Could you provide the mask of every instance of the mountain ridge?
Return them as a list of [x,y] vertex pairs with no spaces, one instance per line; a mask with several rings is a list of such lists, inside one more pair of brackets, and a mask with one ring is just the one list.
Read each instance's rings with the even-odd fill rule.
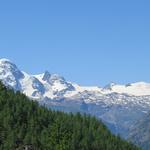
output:
[[142,82],[133,83],[125,85],[111,84],[104,87],[99,87],[97,86],[93,87],[81,86],[77,84],[66,81],[64,77],[56,74],[50,74],[47,70],[45,73],[37,75],[30,75],[24,72],[19,70],[17,66],[7,59],[0,59],[0,79],[5,85],[10,87],[17,91],[20,91],[30,98],[37,101],[42,105],[44,105],[49,108],[60,110],[68,112],[81,112],[93,115],[105,122],[112,132],[119,134],[124,137],[127,138],[129,131],[133,124],[145,114],[150,111],[150,83]]
[[[97,91],[104,95],[107,94],[115,93],[132,95],[135,96],[145,96],[150,95],[150,83],[142,82],[143,81],[140,82],[132,83],[124,85],[121,85],[114,83],[113,82],[103,87],[95,86],[80,86],[79,84],[73,83],[70,82],[65,80],[65,78],[57,74],[51,74],[47,71],[44,72],[44,73],[36,75],[31,75],[23,71],[20,71],[17,66],[8,59],[2,58],[4,59],[0,59],[0,79],[4,82],[5,80],[8,85],[16,90],[18,90],[17,83],[19,84],[23,84],[23,82],[27,82],[27,79],[29,82],[36,81],[34,80],[41,82],[38,84],[42,84],[44,85],[46,81],[51,87],[53,86],[55,87],[51,90],[57,91],[61,91],[66,89],[70,91],[76,90],[77,92],[88,91]],[[32,97],[32,93],[31,95],[28,93],[24,91],[23,90],[24,94],[25,94],[30,97],[34,98],[34,96]],[[50,96],[49,94],[49,98],[55,98]],[[71,89],[69,88],[67,87],[71,87]]]

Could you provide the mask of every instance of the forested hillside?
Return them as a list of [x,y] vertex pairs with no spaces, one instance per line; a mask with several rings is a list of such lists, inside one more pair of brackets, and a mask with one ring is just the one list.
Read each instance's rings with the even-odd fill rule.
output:
[[74,115],[75,114],[68,114],[61,112],[52,111],[38,105],[38,103],[30,100],[24,95],[19,92],[14,93],[14,91],[6,88],[1,82],[0,85],[0,149],[3,150],[24,150],[22,149],[31,150],[91,150],[138,150],[138,148],[131,144],[123,140],[119,137],[113,136],[103,123],[94,118],[87,115],[82,115],[78,113]]

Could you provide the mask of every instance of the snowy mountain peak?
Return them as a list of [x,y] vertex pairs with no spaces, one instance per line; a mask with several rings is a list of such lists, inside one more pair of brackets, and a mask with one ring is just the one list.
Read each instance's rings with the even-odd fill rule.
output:
[[24,78],[24,74],[18,69],[16,65],[9,60],[7,59],[0,59],[0,80],[2,80],[5,85],[6,83],[6,85],[11,87],[15,89],[15,90],[19,90],[21,85],[20,84],[18,81],[19,79]]
[[66,82],[65,78],[57,74],[52,74],[51,77],[52,82],[53,81],[57,81]]
[[0,60],[0,68],[14,70],[12,69],[17,70],[18,70],[17,66],[8,59],[3,59],[5,58],[1,59]]
[[48,81],[50,79],[51,75],[48,71],[44,71],[46,72],[43,74],[42,80],[44,81]]
[[129,85],[134,86],[140,87],[145,86],[149,86],[150,84],[143,81],[140,82],[132,83]]
[[77,84],[72,83],[67,81],[61,76],[57,74],[51,74],[47,71],[45,71],[45,73],[37,75],[30,75],[24,72],[19,70],[16,65],[9,60],[4,58],[0,60],[0,80],[2,80],[4,84],[5,84],[17,90],[23,91],[26,95],[34,98],[35,94],[37,99],[40,94],[39,98],[44,97],[53,98],[61,95],[63,97],[68,96],[66,97],[71,97],[79,94],[80,96],[85,90],[88,94],[92,92],[93,92],[93,97],[97,99],[98,94],[99,95],[105,95],[113,93],[124,94],[126,94],[136,96],[145,96],[150,95],[150,85],[149,83],[141,82],[133,83],[125,85],[120,85],[113,82],[109,84],[103,88],[95,87],[88,87],[80,86]]
[[0,63],[12,63],[9,59],[3,58],[1,60],[0,58]]
[[112,90],[112,87],[118,84],[115,84],[117,83],[112,82],[111,83],[106,85],[104,88],[104,90]]

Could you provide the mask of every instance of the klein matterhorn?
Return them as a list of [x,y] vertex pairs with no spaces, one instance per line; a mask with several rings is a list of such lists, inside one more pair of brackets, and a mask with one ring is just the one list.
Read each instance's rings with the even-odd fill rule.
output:
[[119,134],[124,137],[127,137],[130,129],[133,125],[136,122],[145,114],[150,111],[150,83],[141,82],[124,85],[119,85],[112,83],[108,85],[103,88],[95,86],[96,87],[86,87],[73,83],[67,81],[62,77],[56,74],[50,74],[47,70],[45,73],[37,75],[31,75],[19,70],[16,65],[11,62],[10,60],[6,59],[0,59],[0,80],[7,86],[14,89],[16,91],[20,91],[25,94],[30,98],[37,101],[42,105],[44,105],[49,108],[60,110],[67,112],[78,112],[87,113],[95,116],[103,121],[110,129],[114,133]]

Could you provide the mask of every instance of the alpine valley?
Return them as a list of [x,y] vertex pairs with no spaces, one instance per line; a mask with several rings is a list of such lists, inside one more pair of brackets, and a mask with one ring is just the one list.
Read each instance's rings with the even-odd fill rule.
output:
[[7,86],[11,87],[16,91],[20,91],[29,97],[29,98],[39,102],[42,105],[44,105],[49,108],[63,111],[68,112],[78,112],[90,114],[97,117],[97,118],[102,120],[114,134],[120,134],[123,138],[128,138],[129,132],[131,128],[133,128],[134,124],[140,119],[147,114],[150,110],[150,83],[141,82],[133,83],[125,85],[120,85],[112,83],[104,87],[97,87],[99,86],[91,87],[86,87],[78,85],[78,84],[66,81],[64,78],[56,74],[50,74],[47,70],[45,73],[37,75],[31,75],[19,70],[17,66],[8,59],[0,59],[0,80]]

